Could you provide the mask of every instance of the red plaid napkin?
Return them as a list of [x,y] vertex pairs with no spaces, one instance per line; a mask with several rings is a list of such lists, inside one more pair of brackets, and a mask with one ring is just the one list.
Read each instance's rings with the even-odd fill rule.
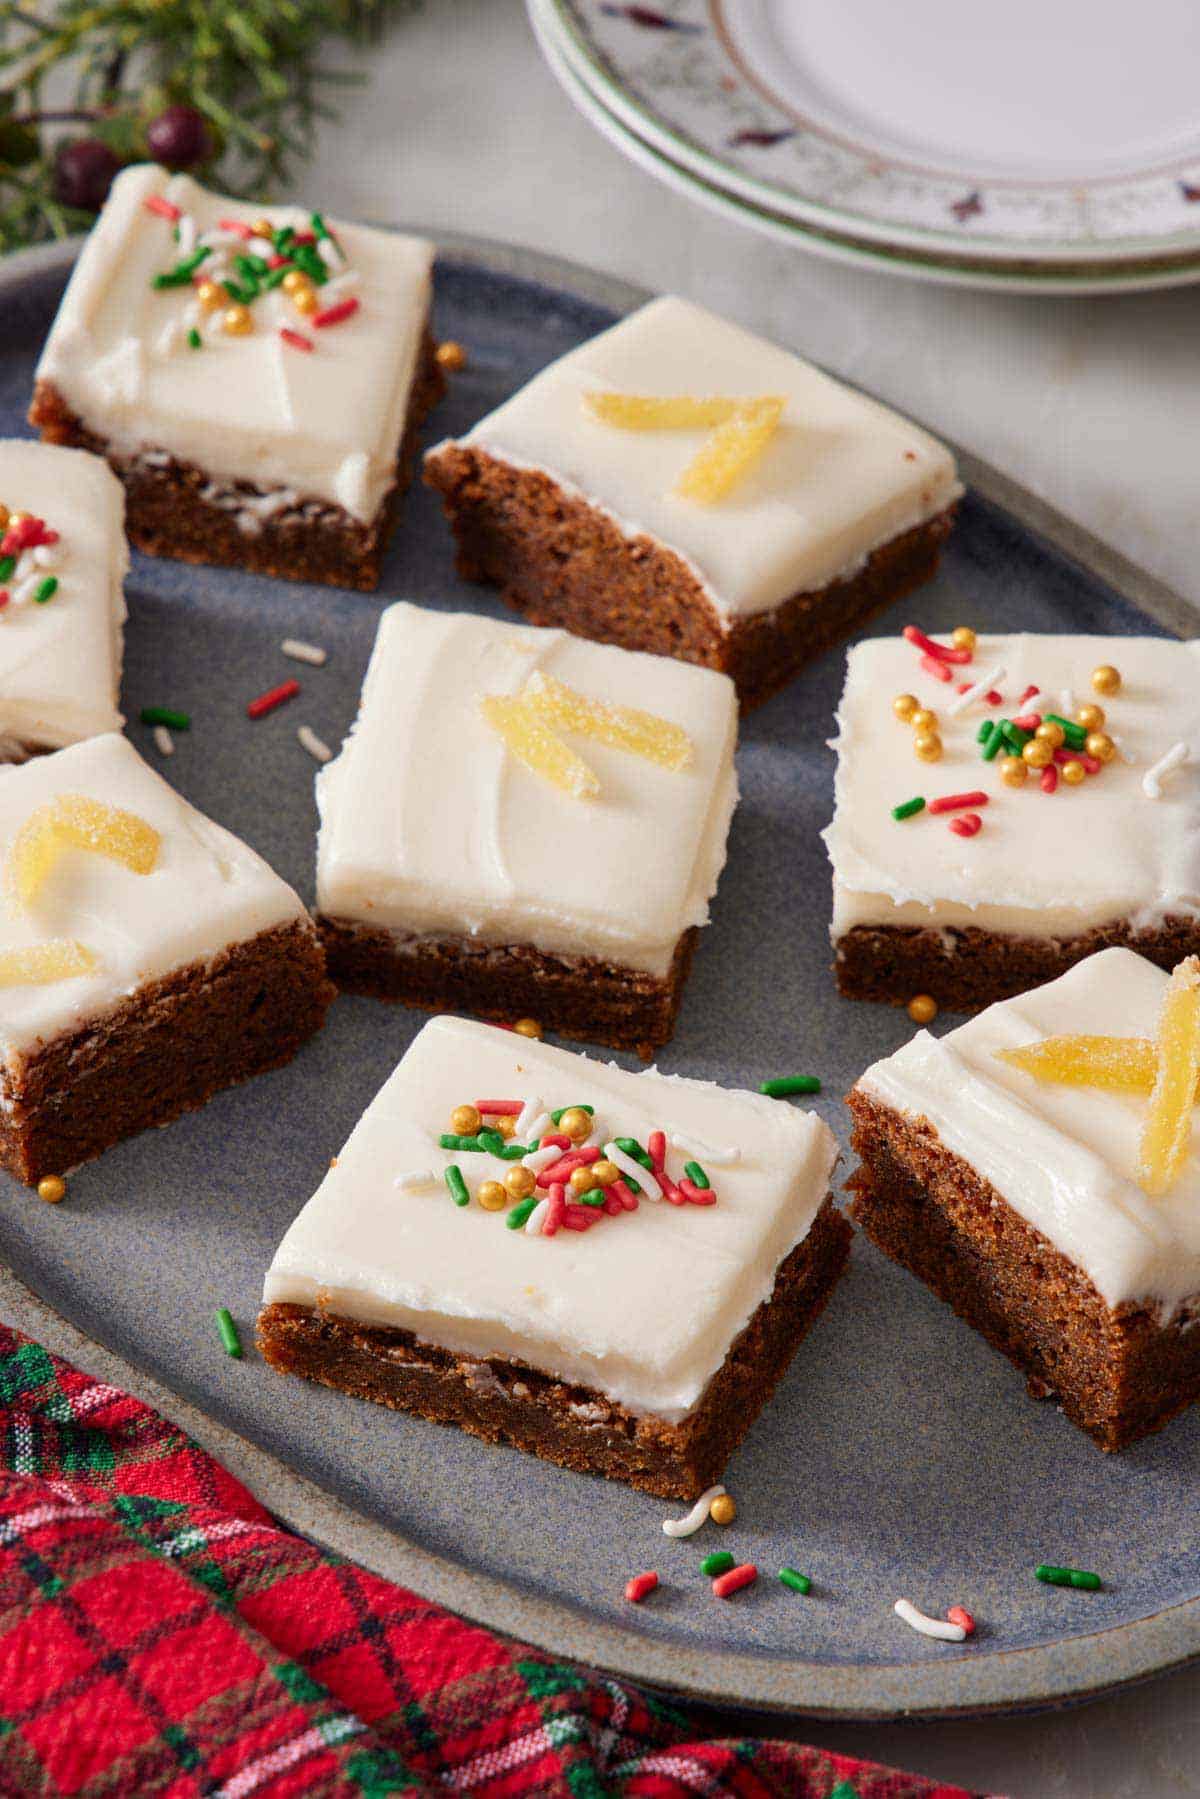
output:
[[467,1791],[484,1799],[680,1798],[699,1794],[810,1799],[969,1799],[964,1790],[801,1746],[766,1740],[697,1741],[677,1709],[620,1684],[493,1635],[279,1529],[246,1490],[180,1431],[135,1399],[76,1370],[17,1333],[0,1327],[0,1793],[292,1799],[297,1794],[363,1799]]

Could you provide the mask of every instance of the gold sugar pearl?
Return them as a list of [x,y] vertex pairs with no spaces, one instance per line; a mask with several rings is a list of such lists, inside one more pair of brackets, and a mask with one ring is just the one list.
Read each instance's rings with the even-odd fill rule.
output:
[[579,1107],[570,1107],[563,1112],[558,1122],[557,1129],[567,1136],[573,1143],[583,1143],[591,1133],[593,1125],[592,1116]]
[[10,519],[9,509],[0,502],[0,532],[5,531],[9,525]]
[[1070,759],[1063,764],[1060,770],[1060,780],[1070,786],[1082,784],[1086,777],[1086,770],[1082,762],[1075,759]]
[[504,1187],[511,1198],[519,1200],[529,1197],[534,1191],[536,1186],[536,1178],[532,1170],[519,1163],[508,1169],[503,1178]]
[[1086,753],[1103,764],[1110,762],[1115,754],[1116,747],[1112,738],[1105,732],[1097,730],[1089,732],[1085,742]]
[[1121,690],[1122,678],[1116,667],[1106,664],[1097,666],[1091,673],[1091,685],[1096,693],[1106,696],[1116,695]]
[[970,652],[974,651],[977,646],[977,637],[975,632],[971,627],[959,626],[953,630],[951,639],[953,647]]
[[1053,760],[1054,750],[1049,742],[1035,738],[1024,745],[1021,753],[1023,761],[1031,768],[1042,769],[1048,766]]
[[727,1526],[733,1523],[737,1515],[737,1508],[736,1503],[731,1495],[727,1493],[715,1496],[709,1505],[709,1517],[716,1525]]
[[242,304],[233,304],[226,309],[222,317],[222,328],[226,334],[235,336],[250,334],[253,329],[253,322],[249,308]]
[[512,1028],[515,1033],[528,1039],[541,1040],[544,1034],[543,1027],[539,1021],[530,1017],[524,1017],[515,1022]]
[[217,281],[207,280],[197,285],[195,297],[202,310],[212,312],[225,305],[227,298],[224,288]]
[[571,1194],[576,1197],[591,1190],[594,1184],[590,1167],[582,1166],[573,1170],[568,1180],[568,1187]]
[[916,697],[910,693],[901,693],[894,698],[892,705],[894,715],[901,723],[910,723],[914,714],[919,708],[919,703]]
[[906,1010],[911,1021],[920,1026],[928,1025],[937,1016],[938,1004],[930,994],[919,994],[912,997],[907,1004]]
[[938,728],[938,720],[936,712],[926,707],[918,707],[910,717],[909,722],[915,732],[920,733],[927,733],[936,732]]
[[270,221],[262,216],[251,225],[252,235],[269,241],[273,241],[274,228]]
[[321,303],[319,296],[314,288],[310,286],[295,292],[291,295],[292,303],[297,312],[305,316],[311,316],[319,310]]
[[482,1182],[475,1195],[479,1204],[485,1211],[494,1212],[504,1209],[509,1202],[510,1194],[504,1185],[494,1179]]
[[943,753],[943,745],[940,736],[934,732],[927,732],[918,735],[914,741],[914,750],[918,759],[930,763],[940,760]]
[[621,1173],[614,1163],[603,1158],[591,1165],[589,1172],[593,1186],[606,1187],[612,1184],[621,1178]]
[[1086,703],[1078,707],[1075,716],[1075,721],[1088,732],[1099,731],[1103,729],[1106,721],[1105,711],[1098,705],[1091,703]]
[[48,1203],[56,1204],[64,1199],[66,1192],[66,1184],[62,1177],[55,1175],[44,1176],[38,1183],[37,1190],[39,1198]]
[[515,1119],[506,1115],[501,1115],[492,1120],[491,1128],[505,1141],[509,1141],[515,1136]]
[[1014,788],[1022,786],[1027,779],[1028,767],[1022,756],[1009,756],[1002,759],[1000,763],[1001,778],[1005,785]]
[[450,1118],[451,1131],[456,1135],[470,1136],[475,1135],[481,1127],[482,1121],[481,1114],[473,1104],[461,1104],[453,1109]]
[[281,285],[284,292],[290,295],[294,295],[298,292],[310,289],[313,285],[310,277],[301,270],[293,268],[284,275]]
[[1035,734],[1036,739],[1048,745],[1052,750],[1061,747],[1065,739],[1065,734],[1062,726],[1052,720],[1046,720],[1037,727]]
[[18,528],[27,523],[31,515],[26,512],[18,510],[10,513],[8,520],[8,528]]
[[438,345],[435,354],[435,359],[439,367],[448,372],[454,373],[463,369],[467,361],[466,351],[459,342],[448,340]]

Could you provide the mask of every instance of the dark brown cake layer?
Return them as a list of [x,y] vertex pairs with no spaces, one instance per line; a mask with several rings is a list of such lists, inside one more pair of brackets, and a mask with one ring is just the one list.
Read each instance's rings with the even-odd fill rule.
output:
[[1200,952],[1200,922],[1175,916],[1154,931],[1134,932],[1124,923],[1095,928],[1077,936],[1059,940],[1010,935],[979,929],[878,926],[856,926],[836,940],[834,968],[839,992],[848,998],[904,1004],[917,993],[929,993],[942,1008],[969,1013],[1053,980],[1084,959],[1108,947],[1128,947],[1169,972],[1181,959]]
[[699,935],[695,926],[681,936],[666,978],[584,957],[555,957],[527,945],[493,946],[462,937],[443,938],[395,932],[318,915],[330,975],[342,990],[441,1012],[461,1011],[505,1023],[529,1015],[558,1035],[634,1051],[647,1060],[671,1038]]
[[329,501],[301,498],[296,506],[263,519],[253,534],[239,526],[236,499],[261,497],[262,490],[245,481],[220,490],[224,504],[213,495],[213,476],[202,468],[169,458],[160,463],[118,456],[71,411],[52,383],[38,380],[28,418],[45,441],[85,448],[106,457],[126,489],[126,534],[135,546],[146,553],[193,563],[241,568],[280,578],[322,583],[368,591],[378,586],[384,554],[397,518],[401,499],[412,478],[422,421],[444,393],[445,380],[426,326],[412,383],[394,482],[373,519],[365,524]]
[[728,1460],[779,1382],[801,1340],[820,1314],[844,1266],[853,1232],[827,1197],[806,1238],[780,1263],[773,1291],[739,1335],[695,1410],[680,1425],[630,1411],[598,1390],[569,1385],[506,1358],[475,1360],[440,1348],[399,1329],[364,1326],[326,1312],[288,1304],[266,1305],[258,1318],[258,1342],[264,1358],[276,1368],[438,1423],[453,1424],[486,1441],[511,1445],[575,1471],[600,1474],[663,1497],[690,1500],[718,1480]]
[[458,543],[458,570],[465,578],[497,584],[505,601],[536,625],[563,627],[580,636],[693,662],[731,675],[744,707],[756,706],[788,682],[803,664],[845,636],[868,615],[931,578],[953,520],[954,506],[877,549],[856,574],[818,590],[794,594],[772,609],[729,625],[720,617],[684,559],[646,534],[629,539],[606,514],[564,491],[545,473],[516,468],[473,448],[450,445],[425,457],[425,481],[439,492]]
[[336,990],[326,978],[320,942],[307,918],[301,918],[229,947],[210,962],[195,962],[141,988],[106,1014],[52,1040],[0,1077],[0,1165],[31,1186],[44,1175],[65,1172],[129,1136],[203,1105],[218,1090],[288,1061],[321,1024]]
[[1149,1309],[1126,1304],[1112,1311],[1087,1276],[1012,1208],[1003,1195],[942,1144],[928,1120],[912,1121],[856,1090],[847,1097],[855,1120],[851,1144],[863,1162],[849,1184],[856,1193],[852,1215],[873,1243],[920,1279],[1025,1373],[1036,1398],[1056,1394],[1066,1415],[1107,1450],[1118,1450],[1162,1425],[1200,1396],[1200,1327],[1161,1323]]

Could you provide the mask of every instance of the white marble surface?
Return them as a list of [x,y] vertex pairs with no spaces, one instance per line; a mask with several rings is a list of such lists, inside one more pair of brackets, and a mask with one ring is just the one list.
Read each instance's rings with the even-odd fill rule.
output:
[[[342,124],[327,129],[305,187],[331,211],[486,235],[572,258],[653,288],[679,291],[801,349],[980,453],[1200,603],[1200,507],[1196,503],[1196,290],[1077,301],[978,295],[853,271],[779,247],[693,208],[633,167],[577,115],[537,55],[520,0],[426,0],[422,12],[398,22],[371,60],[371,86],[349,96]],[[777,1732],[902,1765],[967,1786],[1034,1799],[1171,1799],[1200,1792],[1200,1673],[1197,1669],[1066,1714],[933,1725],[847,1726],[796,1721]]]

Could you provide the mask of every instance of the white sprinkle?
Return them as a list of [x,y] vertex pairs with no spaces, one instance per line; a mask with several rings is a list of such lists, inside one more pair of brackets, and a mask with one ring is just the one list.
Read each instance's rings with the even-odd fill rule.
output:
[[333,753],[329,746],[305,723],[297,728],[297,738],[302,747],[318,762],[325,763],[331,760]]
[[1135,766],[1138,759],[1135,753],[1128,748],[1123,739],[1114,734],[1110,733],[1111,739],[1121,759],[1129,766]]
[[710,1505],[714,1499],[727,1493],[725,1487],[719,1483],[712,1486],[697,1499],[689,1511],[682,1517],[664,1519],[662,1523],[663,1533],[672,1538],[686,1538],[698,1531],[707,1519]]
[[349,293],[360,284],[360,278],[357,270],[350,269],[328,280],[321,289],[321,298],[324,305],[332,304]]
[[638,1183],[650,1200],[662,1200],[662,1189],[654,1175],[639,1162],[625,1152],[613,1141],[604,1145],[604,1155],[625,1175],[632,1178]]
[[169,729],[161,724],[154,727],[153,736],[156,747],[162,756],[169,757],[174,753],[174,743]]
[[997,687],[1007,678],[1007,669],[1002,665],[998,665],[976,681],[957,697],[947,708],[947,716],[956,716],[978,699],[983,698],[990,689]]
[[[521,1143],[529,1142],[540,1136],[549,1122],[549,1115],[542,1110],[543,1103],[540,1096],[531,1096],[525,1100],[514,1124],[514,1139]],[[536,1131],[531,1128],[535,1122],[541,1127]]]
[[247,252],[268,260],[274,253],[274,247],[273,243],[259,236],[249,238],[247,242]]
[[282,641],[280,646],[282,653],[292,659],[316,666],[323,666],[329,654],[323,647],[299,640],[289,638]]
[[729,1165],[741,1161],[741,1148],[736,1146],[720,1149],[707,1145],[700,1140],[680,1133],[672,1133],[668,1139],[672,1147],[686,1154],[701,1158],[715,1166]]
[[1142,785],[1144,794],[1153,801],[1161,798],[1161,779],[1187,762],[1189,758],[1189,750],[1186,742],[1178,741],[1143,776]]
[[1073,718],[1076,708],[1076,702],[1074,692],[1071,688],[1064,688],[1060,694],[1061,715],[1069,719]]
[[544,1197],[538,1201],[529,1216],[524,1227],[524,1231],[527,1236],[538,1236],[542,1234],[542,1226],[549,1208],[549,1197]]
[[923,1635],[945,1641],[958,1642],[965,1640],[967,1633],[964,1626],[929,1617],[921,1612],[909,1600],[901,1598],[894,1603],[894,1612],[913,1629]]
[[41,576],[36,572],[11,589],[11,602],[19,606],[32,601],[34,595],[41,582]]
[[393,1187],[402,1190],[412,1190],[437,1186],[439,1178],[431,1169],[408,1169],[394,1176]]
[[61,547],[57,545],[39,545],[32,550],[31,554],[34,565],[41,569],[50,569],[55,567],[60,563]]
[[218,246],[232,245],[236,244],[240,246],[243,241],[240,234],[226,229],[215,227],[204,232],[198,240],[198,244],[214,248]]
[[174,314],[165,324],[155,342],[154,351],[158,357],[166,358],[174,354],[182,339],[181,320]]
[[177,239],[180,256],[185,257],[191,254],[196,247],[196,227],[194,218],[189,214],[183,212],[177,222]]
[[22,550],[18,555],[12,579],[19,583],[25,581],[34,574],[36,566],[33,550]]
[[531,1152],[522,1158],[522,1165],[536,1173],[560,1159],[564,1152],[556,1146],[550,1145]]
[[339,267],[345,260],[340,250],[331,238],[326,237],[318,240],[317,247],[318,254],[325,263],[332,267]]

